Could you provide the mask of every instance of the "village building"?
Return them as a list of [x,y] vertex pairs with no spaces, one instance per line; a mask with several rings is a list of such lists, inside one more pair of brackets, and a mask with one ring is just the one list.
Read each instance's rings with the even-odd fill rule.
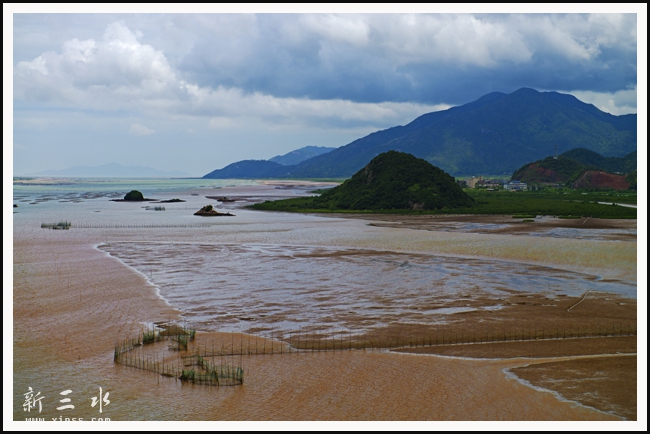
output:
[[527,189],[527,184],[518,180],[513,180],[508,183],[504,184],[503,187],[505,190],[514,191],[526,191]]

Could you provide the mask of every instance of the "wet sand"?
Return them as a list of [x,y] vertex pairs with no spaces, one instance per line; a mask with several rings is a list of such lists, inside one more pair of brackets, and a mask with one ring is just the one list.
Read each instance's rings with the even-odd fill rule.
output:
[[545,217],[532,223],[525,223],[510,216],[490,215],[471,215],[445,216],[425,215],[421,216],[369,214],[320,214],[324,216],[354,219],[367,221],[369,226],[383,228],[387,231],[385,237],[389,239],[392,229],[396,235],[394,245],[400,245],[400,239],[407,236],[413,251],[421,250],[452,256],[505,260],[530,264],[544,265],[611,278],[619,278],[636,281],[637,277],[636,220],[592,219],[564,219]]
[[[62,389],[74,390],[75,416],[88,418],[101,416],[89,403],[100,387],[111,392],[111,402],[102,416],[116,420],[223,421],[316,420],[473,421],[617,421],[636,417],[629,396],[611,398],[609,402],[623,407],[597,410],[589,399],[589,378],[580,379],[579,394],[568,393],[577,389],[556,373],[573,371],[575,360],[563,350],[549,350],[547,355],[495,350],[494,356],[512,358],[468,359],[477,355],[457,353],[454,358],[431,355],[394,353],[383,350],[362,350],[240,357],[246,373],[244,386],[214,388],[189,384],[113,363],[113,352],[116,341],[141,329],[143,324],[180,319],[180,314],[155,295],[155,288],[144,275],[94,247],[100,244],[133,239],[135,232],[123,229],[55,231],[24,227],[14,231],[13,303],[14,421],[31,415],[23,411],[24,393],[29,386],[45,395],[43,417],[66,417],[68,413],[56,410]],[[493,233],[428,232],[431,236],[421,237],[420,232],[398,225],[382,228],[363,225],[359,231],[381,231],[381,240],[363,235],[328,238],[325,245],[394,250],[404,250],[465,257],[492,258],[594,273],[598,276],[636,281],[636,243],[536,238]],[[552,300],[514,293],[500,312],[456,314],[448,329],[463,332],[465,326],[482,324],[488,338],[493,325],[510,322],[515,331],[522,319],[568,325],[575,321],[596,320],[594,312],[615,322],[636,323],[636,305],[595,295],[581,302],[567,321],[566,309],[580,300]],[[625,381],[628,392],[635,380],[624,374],[636,367],[636,356],[625,356],[629,363],[591,363],[601,371],[609,367],[620,372],[616,381]],[[407,332],[423,335],[427,332],[413,324],[392,326],[374,332],[376,337],[390,340]],[[196,241],[196,234],[149,231],[138,239],[157,241]],[[258,242],[261,232],[253,230],[249,233],[220,234],[219,242]],[[604,352],[631,351],[631,346],[607,341]],[[306,231],[286,232],[287,242],[299,244]],[[221,335],[198,332],[197,342],[209,342]],[[559,377],[569,386],[552,393]],[[516,379],[515,374],[541,388],[533,388]],[[597,346],[582,353],[602,353],[604,348]],[[270,194],[266,190],[250,188],[254,194]],[[579,368],[589,377],[589,368]]]
[[[129,231],[55,231],[36,229],[14,232],[14,310],[14,421],[29,416],[19,404],[29,386],[45,395],[43,414],[51,417],[66,416],[65,412],[55,410],[62,390],[72,388],[77,404],[75,416],[88,418],[101,416],[89,403],[100,387],[111,392],[111,404],[105,408],[104,416],[116,420],[333,420],[542,421],[618,421],[622,415],[609,414],[561,399],[552,393],[540,391],[523,384],[503,371],[530,366],[530,359],[475,360],[363,350],[243,357],[247,380],[242,387],[214,388],[187,384],[113,363],[113,348],[117,340],[140,329],[142,324],[179,319],[178,313],[155,295],[154,288],[144,276],[94,247],[99,242],[128,239]],[[574,259],[574,266],[588,266],[591,262]]]

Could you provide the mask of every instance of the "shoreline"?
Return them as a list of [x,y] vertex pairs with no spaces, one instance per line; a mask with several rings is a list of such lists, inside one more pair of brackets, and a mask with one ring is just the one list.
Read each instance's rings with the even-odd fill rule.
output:
[[[115,415],[127,417],[134,410],[125,405],[129,395],[140,405],[153,407],[148,414],[154,418],[169,414],[182,420],[190,416],[182,406],[199,407],[208,400],[217,400],[202,413],[206,420],[217,420],[225,416],[223,409],[228,409],[231,418],[239,420],[504,420],[620,420],[616,417],[557,400],[523,385],[513,385],[501,371],[512,367],[512,360],[446,362],[439,359],[365,352],[308,354],[274,357],[248,361],[250,375],[244,388],[222,391],[218,394],[113,364],[111,356],[115,340],[139,328],[141,324],[181,317],[163,297],[158,296],[147,277],[121,261],[96,247],[101,244],[96,238],[108,238],[104,242],[120,241],[129,236],[129,231],[113,230],[109,233],[48,231],[14,231],[14,394],[18,396],[27,385],[36,386],[37,381],[46,379],[38,370],[50,372],[58,386],[90,391],[86,384],[102,384],[113,391]],[[389,384],[377,383],[389,367],[399,372],[429,372],[432,376],[394,377]],[[89,371],[72,384],[67,382],[68,374],[79,367],[89,367]],[[51,399],[60,391],[55,386],[42,391]],[[14,398],[14,420],[22,420],[23,411],[17,407]],[[456,395],[446,406],[442,408],[438,403]],[[249,413],[242,413],[236,406],[248,405]],[[381,389],[380,395],[372,391],[373,387]],[[322,372],[327,372],[331,375],[322,379]],[[301,392],[294,396],[298,383]],[[424,394],[411,392],[426,389]]]

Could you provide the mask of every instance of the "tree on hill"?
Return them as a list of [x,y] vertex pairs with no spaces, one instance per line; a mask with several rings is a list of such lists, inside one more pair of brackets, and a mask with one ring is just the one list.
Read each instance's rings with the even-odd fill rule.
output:
[[574,160],[561,155],[557,158],[553,157],[549,157],[524,166],[514,172],[512,178],[528,183],[541,183],[556,182],[565,183],[571,179],[575,179],[588,167]]
[[629,173],[637,169],[637,152],[634,151],[622,157],[605,157],[595,152],[582,148],[575,148],[560,155],[569,158],[589,167],[597,168],[611,172],[625,173]]
[[364,210],[417,209],[429,210],[446,208],[468,207],[475,204],[474,200],[461,190],[453,177],[426,161],[410,154],[394,151],[388,151],[377,156],[362,169],[341,185],[325,192],[321,196],[314,198],[313,203],[316,208]]

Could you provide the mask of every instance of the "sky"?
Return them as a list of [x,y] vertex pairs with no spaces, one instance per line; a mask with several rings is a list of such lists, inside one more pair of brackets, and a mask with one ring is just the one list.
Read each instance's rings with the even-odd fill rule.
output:
[[[149,6],[85,6],[67,10],[62,6],[3,5],[4,29],[5,161],[13,161],[14,176],[81,165],[96,166],[114,162],[200,176],[242,159],[268,159],[307,145],[338,147],[378,130],[406,124],[423,114],[471,102],[490,92],[509,93],[523,87],[571,94],[614,115],[637,113],[638,105],[645,104],[646,87],[646,57],[647,5],[592,5],[533,10],[528,6],[487,7],[482,5],[440,6],[389,6],[366,13],[368,6],[273,6],[266,10],[253,7],[159,6],[159,13],[142,13],[139,9],[153,11]],[[13,90],[13,111],[6,103]],[[587,9],[598,13],[577,13]]]

